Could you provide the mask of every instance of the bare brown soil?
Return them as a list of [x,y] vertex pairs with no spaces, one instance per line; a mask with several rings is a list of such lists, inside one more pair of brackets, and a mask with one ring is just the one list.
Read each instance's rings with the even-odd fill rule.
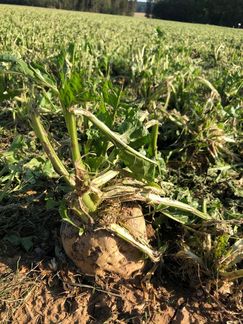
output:
[[[234,302],[238,297],[238,311],[230,309],[230,297],[227,301],[228,307],[214,296],[206,293],[204,289],[200,288],[194,289],[180,286],[180,282],[166,282],[159,270],[154,276],[150,276],[148,272],[129,280],[122,280],[117,276],[109,276],[101,278],[96,278],[84,276],[78,272],[76,267],[69,264],[65,257],[61,254],[64,260],[58,262],[56,258],[35,263],[31,262],[30,255],[27,265],[24,259],[18,256],[2,259],[0,263],[1,280],[0,285],[0,323],[118,323],[185,323],[241,323],[240,307],[240,292],[234,295]],[[223,288],[225,293],[231,286],[226,283]]]
[[145,18],[145,13],[141,12],[135,12],[134,15],[135,17],[144,18]]

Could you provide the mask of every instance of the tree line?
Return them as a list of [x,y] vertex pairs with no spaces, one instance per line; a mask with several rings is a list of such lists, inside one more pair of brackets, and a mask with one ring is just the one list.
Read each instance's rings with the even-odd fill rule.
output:
[[146,12],[146,8],[147,6],[146,2],[137,1],[136,10],[136,12]]
[[237,26],[242,24],[243,14],[243,0],[157,0],[148,0],[147,3],[146,13],[147,17],[159,18],[160,19],[173,20],[187,22],[212,24],[226,26]]
[[85,11],[104,13],[112,14],[127,15],[133,15],[136,8],[136,0],[0,0],[0,3],[21,5],[36,6],[53,8],[70,10]]

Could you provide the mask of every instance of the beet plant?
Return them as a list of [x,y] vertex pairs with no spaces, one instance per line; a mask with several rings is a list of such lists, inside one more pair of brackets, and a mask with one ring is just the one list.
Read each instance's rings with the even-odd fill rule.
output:
[[[71,46],[53,59],[51,71],[47,71],[44,67],[33,63],[29,64],[13,56],[3,55],[0,60],[6,65],[5,73],[19,77],[23,82],[22,90],[28,93],[27,112],[26,116],[56,172],[68,185],[68,193],[64,196],[59,209],[63,221],[60,232],[63,246],[67,256],[87,275],[103,275],[108,272],[115,273],[124,278],[128,278],[142,270],[148,258],[155,263],[160,262],[161,254],[158,246],[152,248],[147,234],[145,210],[168,217],[182,224],[187,225],[184,214],[206,221],[212,220],[206,211],[201,211],[185,203],[165,197],[161,182],[161,174],[166,171],[163,167],[163,160],[157,148],[159,123],[155,118],[148,118],[148,114],[129,103],[121,100],[123,88],[114,84],[109,80],[96,80],[86,77],[85,71],[79,70],[74,45]],[[57,139],[53,139],[50,133],[46,128],[43,116],[47,115],[53,109],[55,115],[64,118],[66,130],[61,126],[59,131],[66,134],[69,156],[61,150],[57,150]],[[186,259],[194,255],[188,251],[184,253]],[[169,212],[176,209],[177,213]],[[236,277],[241,275],[233,273]]]

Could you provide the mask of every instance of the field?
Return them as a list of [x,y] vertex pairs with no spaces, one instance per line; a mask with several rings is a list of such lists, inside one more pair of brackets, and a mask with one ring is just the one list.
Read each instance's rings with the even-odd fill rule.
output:
[[[0,5],[0,243],[0,323],[227,323],[242,323],[243,240],[242,236],[243,186],[243,30],[155,20],[36,8]],[[90,271],[80,271],[64,252],[60,232],[61,223],[71,226],[77,214],[83,222],[77,231],[82,240],[90,234],[90,220],[96,224],[94,232],[107,231],[109,237],[125,237],[127,250],[143,252],[142,262],[146,264],[137,273],[126,278],[126,268],[119,267],[112,273],[101,267],[97,273],[90,275]],[[113,226],[116,203],[123,213],[128,198],[131,212],[138,200],[146,222],[145,239],[122,230],[125,220],[121,219],[118,227]],[[95,219],[103,212],[101,219]],[[75,202],[78,196],[79,207]]]

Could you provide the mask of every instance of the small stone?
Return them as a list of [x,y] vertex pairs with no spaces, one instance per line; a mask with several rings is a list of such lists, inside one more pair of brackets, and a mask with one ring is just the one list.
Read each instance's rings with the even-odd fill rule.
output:
[[39,247],[38,247],[34,249],[34,251],[36,255],[36,256],[41,257],[45,255],[46,254],[44,250]]
[[198,297],[202,297],[203,296],[203,292],[200,288],[199,290],[197,290],[196,294]]

